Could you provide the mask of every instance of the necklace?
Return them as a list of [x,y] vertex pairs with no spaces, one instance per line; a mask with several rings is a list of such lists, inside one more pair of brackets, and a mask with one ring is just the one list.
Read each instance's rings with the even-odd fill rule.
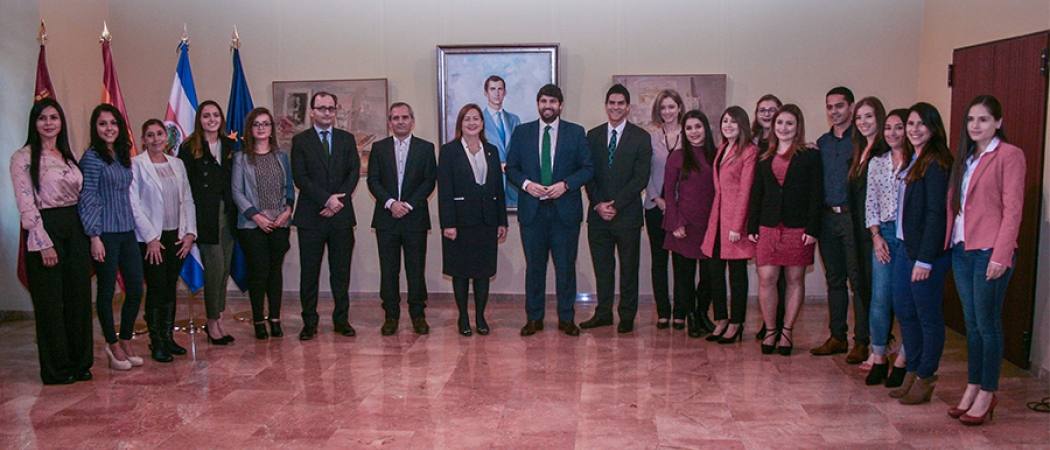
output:
[[679,133],[675,133],[676,138],[673,145],[669,144],[667,140],[667,134],[665,133],[664,137],[665,145],[670,153],[672,151],[676,148],[677,148],[680,142],[681,136]]

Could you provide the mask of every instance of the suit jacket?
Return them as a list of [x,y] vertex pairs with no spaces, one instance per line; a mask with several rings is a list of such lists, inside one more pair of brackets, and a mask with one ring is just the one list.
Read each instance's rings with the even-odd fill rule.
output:
[[[360,161],[354,136],[350,132],[331,127],[331,156],[323,145],[317,132],[313,126],[296,135],[292,138],[291,155],[292,173],[295,185],[300,190],[299,205],[296,211],[292,223],[299,228],[318,228],[329,227],[337,229],[348,229],[356,226],[356,219],[352,201],[352,196],[360,178]],[[341,200],[345,207],[336,214],[329,218],[319,215],[330,196],[337,193],[347,194]]]
[[[236,229],[237,209],[232,196],[231,179],[235,141],[220,134],[219,137],[221,161],[217,161],[208,148],[204,147],[201,157],[195,159],[189,147],[189,142],[185,142],[180,146],[178,157],[183,162],[196,208],[197,230],[196,242],[200,244],[219,244],[219,222],[226,219],[228,228]],[[225,217],[218,217],[220,202],[224,204]]]
[[[133,179],[130,188],[130,196],[132,209],[135,220],[135,231],[138,242],[147,243],[160,238],[163,228],[165,210],[163,184],[148,153],[142,153],[132,158]],[[196,211],[185,168],[181,160],[172,156],[164,155],[174,172],[178,186],[179,207],[178,240],[188,234],[196,235]]]
[[486,109],[483,114],[485,125],[484,133],[487,141],[498,149],[498,155],[501,162],[505,162],[507,150],[514,130],[521,122],[518,116],[503,109],[502,113],[506,138],[505,140],[501,140],[499,134],[497,125]]
[[[582,220],[582,200],[580,189],[593,178],[594,168],[584,129],[580,126],[561,119],[558,133],[552,170],[552,181],[555,183],[565,181],[569,191],[553,201],[561,221],[568,226],[578,225]],[[540,154],[540,126],[538,120],[519,125],[514,131],[508,151],[505,171],[509,183],[520,188],[526,180],[539,183],[541,177]],[[524,225],[531,225],[541,200],[523,191],[519,198],[518,209],[518,221]]]
[[790,228],[805,228],[805,234],[816,237],[820,234],[824,201],[823,165],[819,150],[804,149],[796,152],[791,159],[783,186],[779,183],[771,168],[775,156],[757,163],[755,177],[751,190],[748,212],[748,234],[758,234],[759,226],[776,227],[781,223]]
[[943,254],[947,220],[947,195],[948,171],[935,162],[931,161],[924,176],[907,185],[905,193],[903,211],[897,225],[902,227],[906,251],[910,259],[930,264]]
[[[643,213],[641,193],[649,182],[652,155],[651,136],[641,128],[627,121],[614,149],[613,166],[609,167],[608,134],[608,122],[590,130],[586,135],[594,164],[594,176],[586,186],[589,203],[587,223],[592,227],[631,228],[639,228],[643,226]],[[613,201],[613,208],[618,212],[611,222],[604,220],[594,208],[600,202]]]
[[[406,230],[424,231],[431,228],[428,199],[435,188],[437,169],[434,145],[415,136],[411,136],[400,197],[398,193],[397,162],[394,146],[394,138],[391,136],[374,143],[370,153],[367,180],[368,187],[376,201],[371,226],[379,230],[385,230],[397,226],[399,221]],[[394,218],[392,212],[384,206],[391,199],[407,202],[413,210],[400,219]]]
[[440,149],[438,169],[438,200],[440,225],[442,229],[468,227],[484,225],[491,226],[504,226],[508,225],[503,184],[503,173],[497,147],[491,144],[485,144],[483,149],[488,167],[486,179],[483,185],[477,184],[472,167],[466,155],[461,141],[456,140],[443,145]]
[[[237,229],[250,229],[257,228],[258,224],[252,220],[253,215],[261,213],[259,209],[260,204],[257,179],[255,169],[248,161],[245,150],[235,152],[232,173],[232,189],[234,201],[238,210]],[[295,188],[288,155],[279,149],[274,149],[285,176],[283,183],[285,195],[285,201],[288,206],[295,206]],[[287,228],[291,223],[290,219],[285,226]]]
[[[739,158],[735,159],[728,164],[722,162],[729,158],[727,151],[736,152],[735,147],[731,149],[724,145],[720,148],[714,167],[714,176],[715,194],[708,226],[702,248],[704,255],[713,255],[716,239],[720,246],[720,257],[725,260],[748,259],[755,257],[755,245],[747,237],[747,222],[751,188],[754,180],[758,149],[754,144],[748,144]],[[729,231],[740,233],[742,238],[735,243],[729,241]]]
[[[964,216],[964,242],[966,250],[992,248],[991,260],[1007,267],[1012,267],[1023,210],[1026,167],[1025,155],[1021,149],[1001,141],[996,150],[982,156],[970,178],[965,205],[961,205]],[[948,208],[945,249],[951,245],[955,216]],[[949,206],[956,192],[951,186],[948,198]]]

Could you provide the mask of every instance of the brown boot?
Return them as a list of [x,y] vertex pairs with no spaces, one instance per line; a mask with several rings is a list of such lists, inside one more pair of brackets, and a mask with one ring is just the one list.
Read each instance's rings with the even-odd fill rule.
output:
[[917,377],[916,372],[906,372],[904,376],[903,381],[899,388],[891,390],[888,395],[892,398],[902,398],[907,394]]
[[926,378],[917,378],[906,395],[899,399],[899,403],[907,405],[913,405],[930,402],[938,375],[933,375]]
[[810,350],[812,355],[824,356],[842,353],[846,353],[849,349],[848,343],[833,337],[829,337],[822,346]]
[[865,344],[855,343],[846,358],[846,362],[849,364],[859,364],[867,360],[869,355],[869,347]]

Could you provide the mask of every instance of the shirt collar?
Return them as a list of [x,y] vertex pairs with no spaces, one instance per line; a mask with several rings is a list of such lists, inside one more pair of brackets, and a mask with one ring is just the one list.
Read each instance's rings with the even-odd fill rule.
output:
[[610,134],[614,129],[616,132],[618,137],[622,137],[625,128],[628,120],[625,120],[620,123],[620,125],[615,127],[610,123],[606,123]]
[[540,128],[541,133],[546,126],[549,125],[551,126],[551,131],[553,132],[557,132],[559,128],[560,122],[560,118],[561,117],[557,118],[553,122],[549,124],[545,123],[542,119],[539,120]]
[[329,137],[330,135],[331,137],[334,126],[330,126],[327,128],[322,128],[320,127],[315,124],[313,127],[318,134],[318,136],[322,136],[319,134],[323,131],[329,133]]
[[410,132],[408,137],[404,140],[403,141],[399,139],[395,136],[392,136],[394,140],[395,146],[402,145],[402,144],[407,145],[409,145],[413,136]]

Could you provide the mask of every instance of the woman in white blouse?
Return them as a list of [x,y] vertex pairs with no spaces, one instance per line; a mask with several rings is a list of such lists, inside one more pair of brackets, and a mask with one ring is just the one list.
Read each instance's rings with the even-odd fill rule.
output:
[[184,259],[193,247],[196,234],[195,208],[184,165],[181,160],[165,153],[169,150],[168,133],[162,121],[151,118],[142,125],[142,139],[145,152],[132,158],[133,180],[130,187],[132,209],[135,219],[135,232],[143,257],[143,272],[147,289],[145,303],[145,318],[149,330],[151,357],[158,362],[171,362],[174,355],[185,355],[187,350],[174,342],[172,332],[176,307],[176,287]]

